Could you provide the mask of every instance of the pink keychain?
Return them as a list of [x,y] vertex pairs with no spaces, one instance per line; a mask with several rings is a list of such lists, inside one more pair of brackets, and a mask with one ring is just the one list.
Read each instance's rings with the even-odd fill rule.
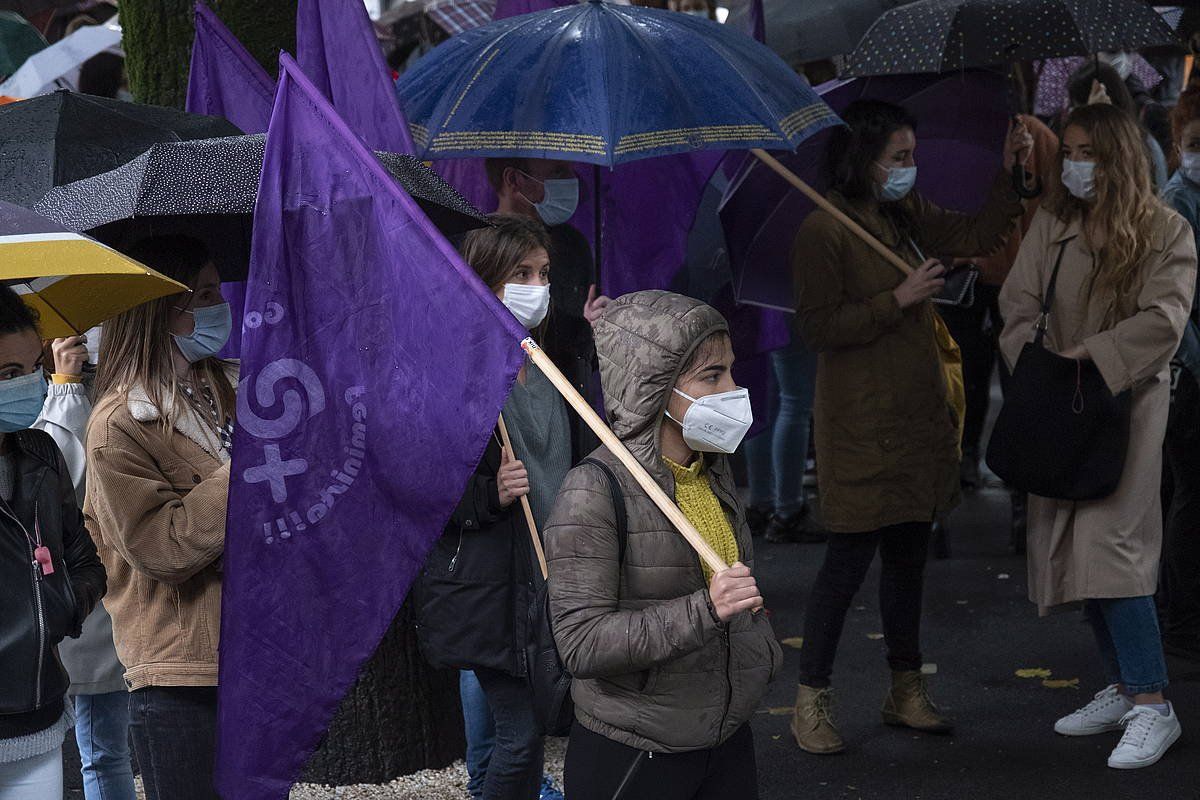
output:
[[36,540],[36,545],[34,551],[34,558],[39,565],[43,576],[54,574],[54,568],[51,555],[49,548],[43,545],[40,530],[40,523],[38,519],[37,510],[35,505],[34,525]]

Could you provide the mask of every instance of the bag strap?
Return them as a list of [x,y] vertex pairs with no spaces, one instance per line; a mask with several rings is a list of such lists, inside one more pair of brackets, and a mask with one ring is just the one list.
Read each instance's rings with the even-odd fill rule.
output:
[[596,459],[589,457],[584,459],[581,463],[588,464],[599,468],[604,475],[608,484],[614,512],[614,516],[618,535],[619,557],[619,563],[623,563],[628,532],[626,507],[619,481],[613,470],[606,464]]
[[1035,343],[1041,347],[1046,332],[1056,289],[1057,280],[1067,244],[1065,240],[1060,246],[1049,284],[1045,292],[1040,314],[1035,325]]

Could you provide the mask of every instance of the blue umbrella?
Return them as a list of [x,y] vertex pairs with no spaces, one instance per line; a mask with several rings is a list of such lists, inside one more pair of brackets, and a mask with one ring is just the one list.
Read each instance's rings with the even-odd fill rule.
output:
[[744,34],[693,16],[656,9],[591,2],[504,19],[463,33],[438,46],[399,79],[397,86],[419,155],[427,159],[506,156],[569,160],[611,166],[636,159],[707,149],[791,149],[808,136],[840,121],[827,105],[773,52]]

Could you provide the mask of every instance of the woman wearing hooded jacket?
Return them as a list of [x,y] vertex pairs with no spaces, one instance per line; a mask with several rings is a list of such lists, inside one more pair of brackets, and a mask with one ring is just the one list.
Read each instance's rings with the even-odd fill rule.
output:
[[594,326],[606,407],[613,431],[731,567],[714,576],[617,459],[603,447],[590,455],[613,472],[624,507],[625,527],[620,531],[609,479],[602,468],[586,461],[567,474],[545,533],[553,630],[564,664],[574,677],[572,693],[577,713],[566,761],[566,796],[573,800],[654,798],[658,800],[758,796],[754,750],[749,722],[782,658],[766,615],[751,613],[763,603],[751,571],[752,540],[725,454],[734,451],[752,421],[747,396],[734,385],[730,372],[733,359],[727,323],[714,309],[698,301],[662,291],[642,291],[616,299]]

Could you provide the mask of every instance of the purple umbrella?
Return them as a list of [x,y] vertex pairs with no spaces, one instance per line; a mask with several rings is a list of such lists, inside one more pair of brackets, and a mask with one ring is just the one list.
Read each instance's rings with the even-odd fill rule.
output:
[[[830,82],[816,88],[823,100],[839,113],[854,100],[867,97],[901,103],[918,119],[918,189],[934,203],[960,211],[975,211],[982,203],[1002,161],[1001,154],[1008,123],[1007,83],[1003,75],[981,70],[940,76],[893,76]],[[793,307],[790,249],[797,229],[815,205],[761,162],[748,158],[722,199],[721,216],[734,276],[737,301],[790,311]],[[821,167],[830,130],[806,139],[795,152],[781,155],[780,161],[821,193],[826,189]]]

